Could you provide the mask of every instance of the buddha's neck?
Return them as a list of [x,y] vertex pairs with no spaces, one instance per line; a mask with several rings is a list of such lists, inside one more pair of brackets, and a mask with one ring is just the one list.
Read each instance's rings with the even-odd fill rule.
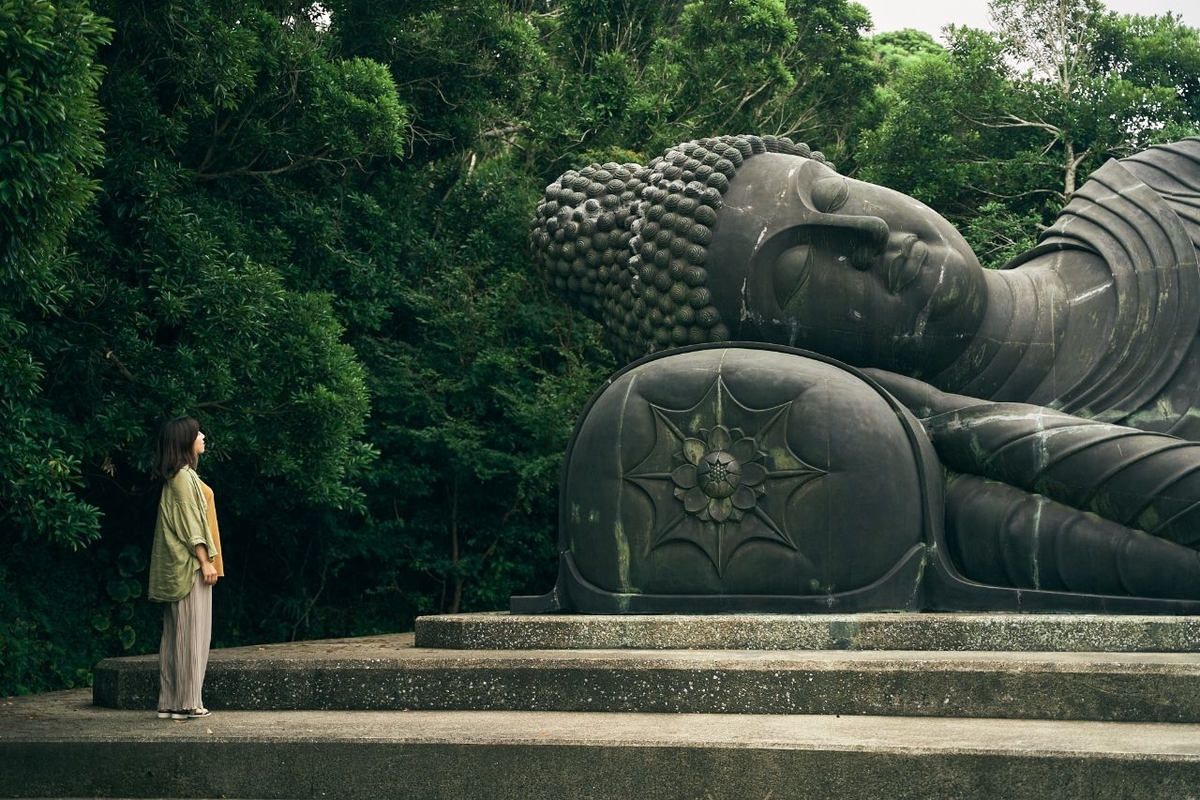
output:
[[950,368],[933,381],[943,389],[982,398],[1050,405],[1089,374],[1105,347],[1104,337],[1115,309],[1111,276],[1101,265],[1081,262],[1076,252],[1074,263],[1067,263],[1054,253],[1011,270],[985,272],[989,292],[987,313],[974,340]]

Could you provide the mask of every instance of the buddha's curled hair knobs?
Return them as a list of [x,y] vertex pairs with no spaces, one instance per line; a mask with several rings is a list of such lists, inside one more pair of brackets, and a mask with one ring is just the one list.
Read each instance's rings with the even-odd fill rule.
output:
[[548,186],[530,228],[531,249],[551,290],[604,325],[609,344],[618,356],[628,361],[667,347],[728,340],[729,332],[706,289],[707,248],[711,241],[725,192],[745,159],[767,152],[795,155],[825,162],[823,154],[784,137],[723,136],[681,143],[646,165],[608,163],[568,171]]

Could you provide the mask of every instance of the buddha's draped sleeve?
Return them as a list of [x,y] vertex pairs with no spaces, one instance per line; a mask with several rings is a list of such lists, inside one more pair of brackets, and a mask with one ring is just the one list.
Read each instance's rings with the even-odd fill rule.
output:
[[[1085,376],[1056,396],[1055,407],[1074,414],[1110,422],[1122,422],[1156,402],[1175,379],[1193,348],[1200,325],[1200,270],[1184,207],[1142,179],[1151,177],[1135,160],[1110,161],[1094,172],[1077,191],[1051,227],[1042,233],[1037,246],[1005,266],[1010,269],[1057,251],[1083,250],[1100,256],[1109,271],[1116,301],[1113,324],[1102,353]],[[1192,172],[1200,175],[1200,164],[1192,163]]]

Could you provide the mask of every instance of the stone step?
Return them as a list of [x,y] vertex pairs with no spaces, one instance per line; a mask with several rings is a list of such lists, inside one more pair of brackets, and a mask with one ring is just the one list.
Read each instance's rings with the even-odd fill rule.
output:
[[[651,712],[665,714],[818,715],[1041,719],[1140,722],[1200,722],[1200,655],[1194,653],[821,650],[462,650],[416,647],[412,634],[213,650],[205,690],[206,705],[216,710],[346,710],[598,712]],[[95,668],[94,699],[100,707],[152,710],[157,698],[157,657],[147,656],[104,660]]]
[[86,690],[0,700],[0,796],[84,797],[429,798],[622,798],[855,799],[860,798],[1037,798],[1058,797],[1183,799],[1196,796],[1200,781],[1200,725],[878,716],[595,713],[543,711],[217,711],[208,719],[183,722],[158,721],[148,712],[93,707]]
[[960,613],[879,613],[794,615],[772,614],[665,615],[590,615],[574,614],[530,615],[491,612],[419,617],[416,621],[416,646],[425,648],[517,650],[585,649],[704,650],[855,650],[1065,652],[1200,652],[1200,617],[1094,614]]

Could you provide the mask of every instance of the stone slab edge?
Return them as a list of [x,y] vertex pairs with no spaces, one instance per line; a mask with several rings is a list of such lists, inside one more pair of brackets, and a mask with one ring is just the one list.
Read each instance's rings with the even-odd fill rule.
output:
[[684,715],[457,712],[293,712],[278,714],[230,712],[187,723],[160,722],[144,713],[88,707],[84,691],[13,699],[0,715],[0,796],[105,797],[314,797],[665,798],[899,798],[1194,797],[1200,782],[1200,726],[982,720]]
[[1178,616],[1062,614],[891,613],[831,615],[516,615],[506,612],[421,616],[415,624],[416,647],[470,650],[634,649],[771,650],[912,650],[1046,652],[1200,652],[1200,616]]
[[728,748],[709,745],[656,747],[617,744],[548,746],[535,744],[395,744],[365,741],[356,743],[213,742],[187,746],[92,742],[72,745],[0,744],[0,758],[19,767],[0,777],[0,795],[11,797],[129,797],[380,798],[488,798],[495,800],[621,799],[650,796],[659,800],[706,798],[868,800],[943,797],[1017,800],[1062,797],[1114,798],[1151,797],[1161,800],[1193,798],[1200,781],[1200,764],[1176,760],[1089,757],[1073,754],[1046,757],[1003,754],[780,749],[769,747]]

